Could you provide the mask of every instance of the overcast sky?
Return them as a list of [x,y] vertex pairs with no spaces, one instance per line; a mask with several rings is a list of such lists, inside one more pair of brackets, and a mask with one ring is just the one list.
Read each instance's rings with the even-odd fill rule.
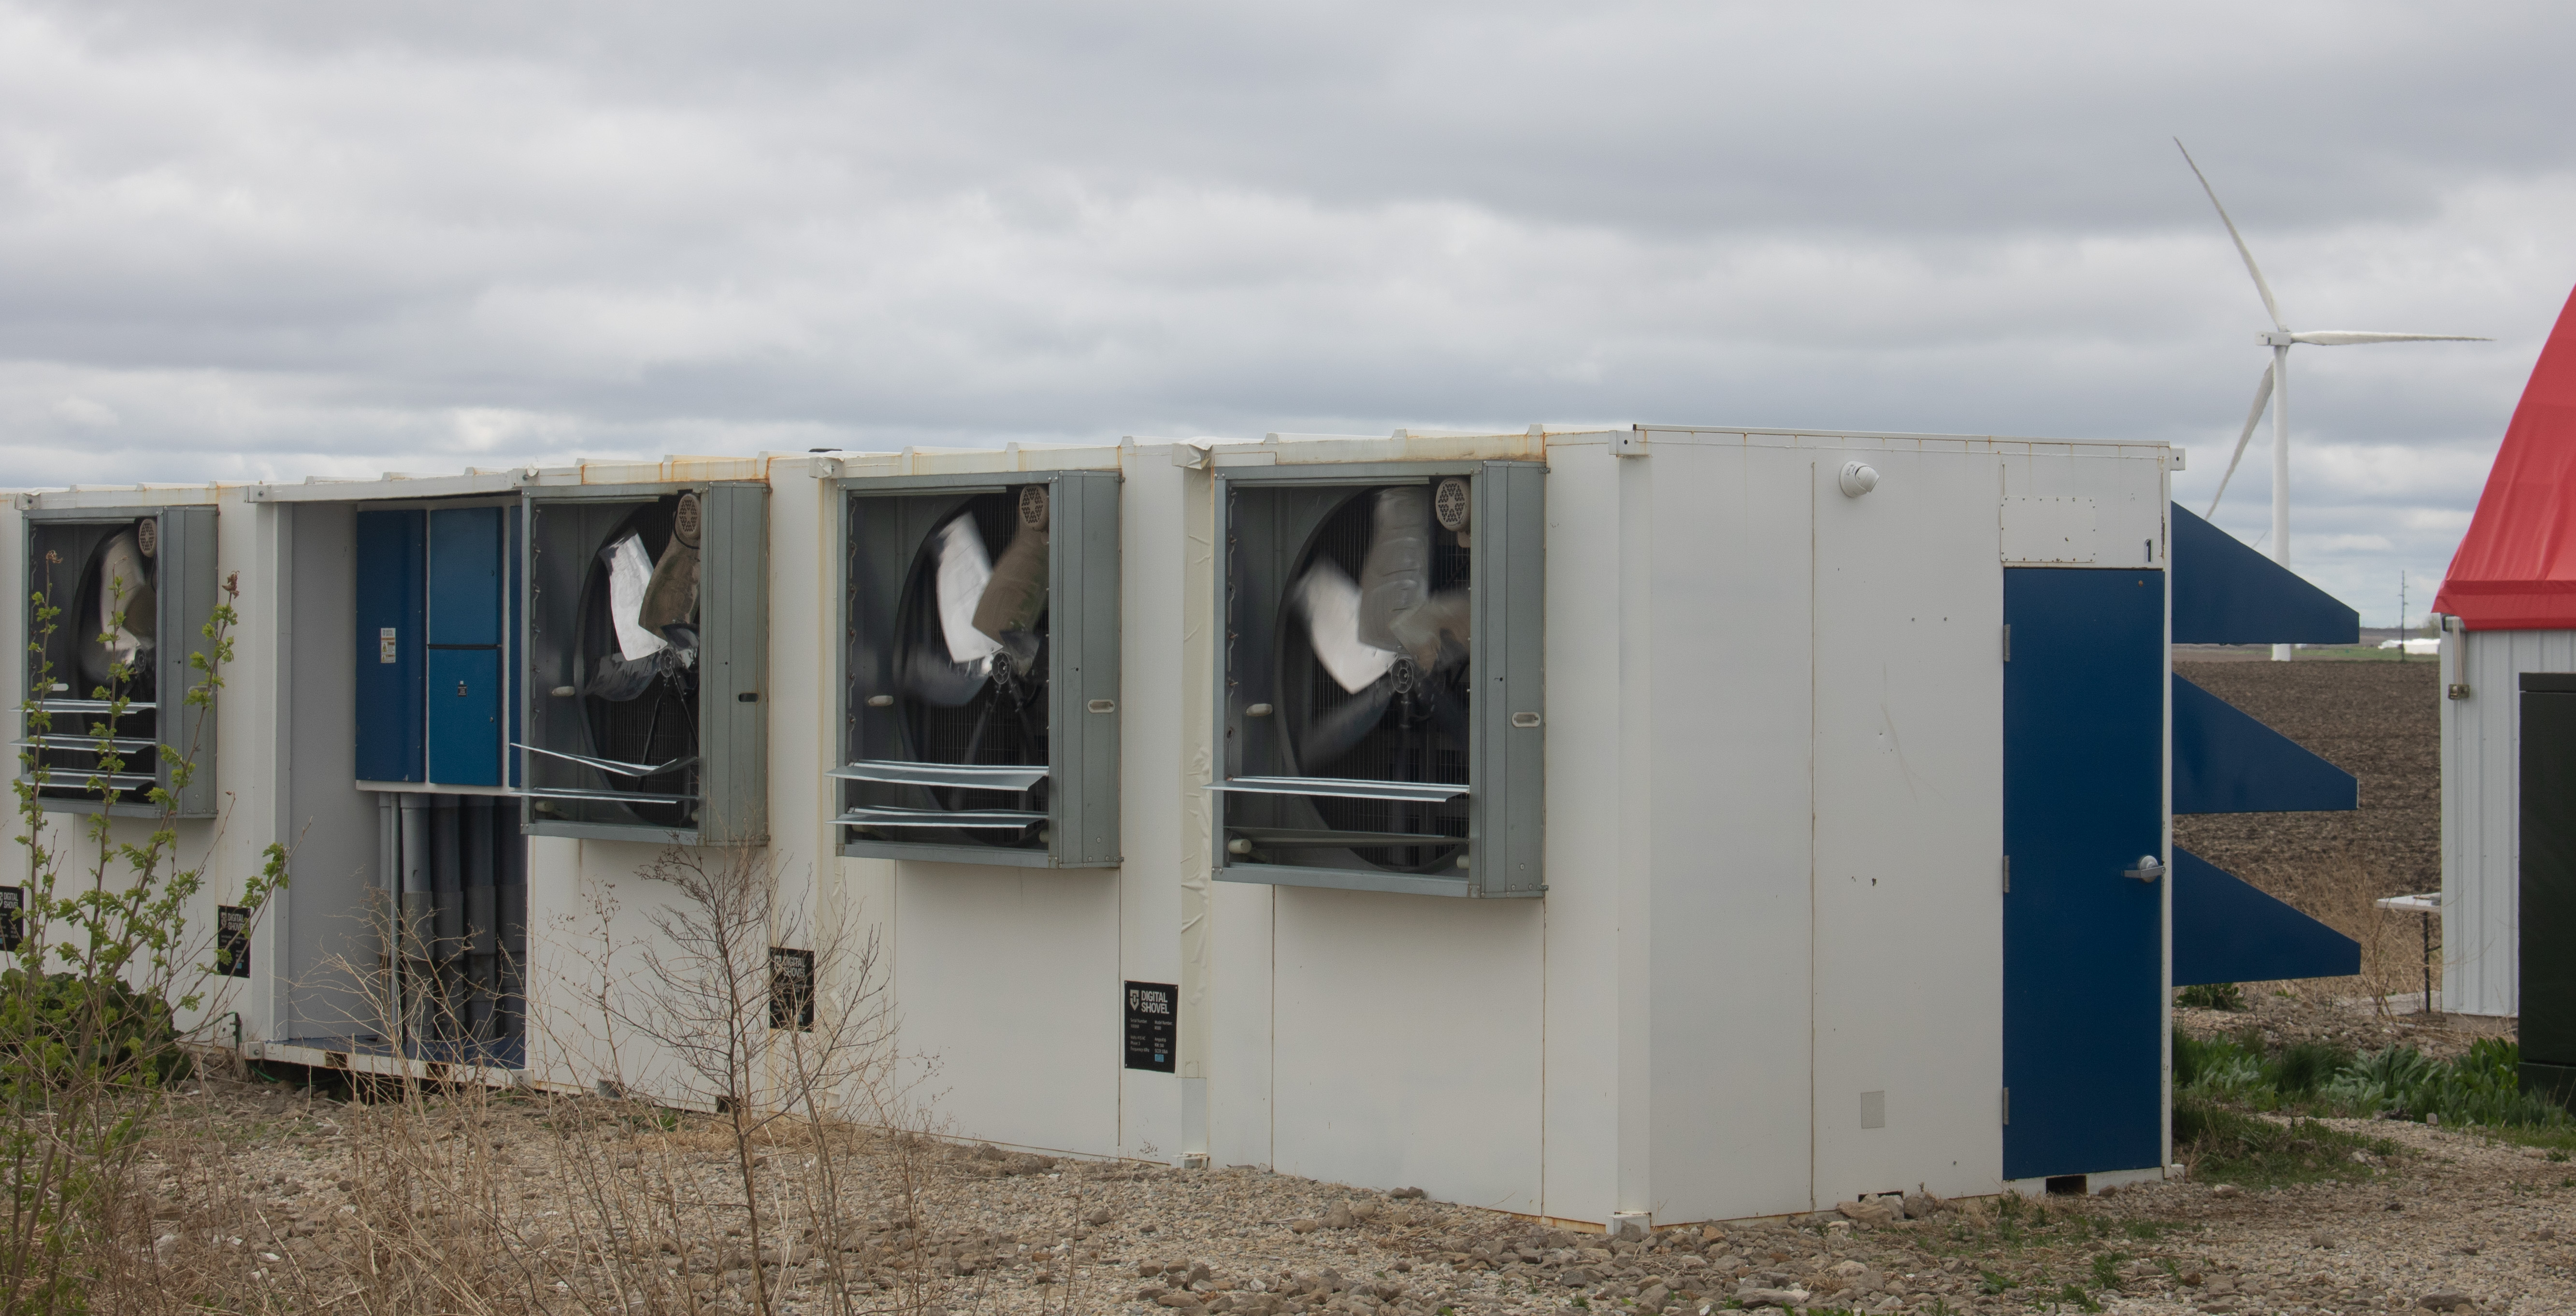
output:
[[[2262,305],[2170,138],[2189,143],[2242,227],[2294,326],[2486,334],[2496,342],[2296,349],[2293,370],[2298,565],[2379,625],[2394,619],[2401,568],[2420,613],[2452,551],[2537,350],[2576,279],[2576,8],[2530,5],[1993,6],[1399,5],[656,3],[0,3],[0,484],[274,478],[673,453],[1636,420],[2167,439],[2191,449],[2177,497],[2204,509],[2265,364]],[[2217,516],[2250,543],[2268,527],[2268,423]]]

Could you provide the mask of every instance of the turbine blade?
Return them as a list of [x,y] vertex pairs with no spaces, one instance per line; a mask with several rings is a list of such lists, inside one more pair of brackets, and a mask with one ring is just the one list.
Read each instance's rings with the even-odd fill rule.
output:
[[2217,210],[2244,262],[2277,329],[2286,330],[2287,326],[2278,309],[2276,301],[2248,248],[2208,181],[2177,137],[2176,144]]
[[2242,431],[2217,491],[2213,496],[2209,511],[2205,516],[2214,517],[2215,510],[2249,442],[2269,404],[2275,384],[2273,367],[2267,366],[2261,379]]
[[1360,638],[1361,589],[1329,558],[1319,558],[1295,586],[1295,603],[1306,620],[1311,648],[1333,679],[1347,692],[1358,693],[1383,676],[1395,661],[1395,651],[1370,645]]
[[2336,346],[2409,341],[2494,341],[2490,338],[2472,336],[2391,332],[2334,330],[2330,331],[2303,331],[2291,334],[2291,340],[2296,343],[2324,346]]

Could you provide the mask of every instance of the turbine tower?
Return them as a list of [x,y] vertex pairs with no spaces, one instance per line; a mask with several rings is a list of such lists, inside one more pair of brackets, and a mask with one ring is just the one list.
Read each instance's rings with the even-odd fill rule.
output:
[[[2262,334],[2259,340],[2271,349],[2272,360],[2259,383],[2255,398],[2209,511],[2212,516],[2268,403],[2274,418],[2271,544],[2273,560],[2286,569],[2291,566],[2289,512],[2288,352],[2292,345],[2338,346],[2411,341],[2492,341],[2483,337],[2416,333],[2338,330],[2292,331],[2283,319],[2275,299],[2248,248],[2207,179],[2177,137],[2176,144],[2212,202],[2240,254],[2273,323],[2273,329]],[[2273,645],[2273,661],[2289,661],[2293,652],[2290,644]]]

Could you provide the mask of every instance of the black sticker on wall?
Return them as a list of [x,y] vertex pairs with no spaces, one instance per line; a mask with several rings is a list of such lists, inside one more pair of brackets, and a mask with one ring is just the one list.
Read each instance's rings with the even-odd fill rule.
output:
[[25,889],[17,886],[0,886],[0,952],[16,952],[22,944],[24,933]]
[[219,906],[216,931],[216,967],[221,976],[244,978],[251,976],[249,959],[251,946],[250,911],[245,907]]
[[1177,985],[1171,984],[1132,982],[1125,983],[1125,1068],[1170,1073],[1176,1072],[1177,1010]]
[[814,951],[772,947],[770,953],[769,1025],[772,1029],[810,1031],[814,1023]]

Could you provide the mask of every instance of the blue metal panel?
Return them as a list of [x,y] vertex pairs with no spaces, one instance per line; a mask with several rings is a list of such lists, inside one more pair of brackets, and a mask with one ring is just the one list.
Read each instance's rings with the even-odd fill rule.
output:
[[504,507],[439,509],[429,514],[429,643],[440,646],[496,646],[502,643],[504,580],[503,571]]
[[[505,509],[506,557],[508,576],[505,596],[506,616],[504,633],[508,651],[515,651],[522,629],[521,583],[523,570],[524,516],[525,509],[523,505]],[[507,673],[507,688],[504,694],[507,725],[507,744],[524,742],[522,729],[523,703],[521,693],[524,682],[525,663],[508,661],[505,665]],[[521,766],[523,755],[514,751],[505,753],[507,784],[514,788],[521,786]]]
[[2162,759],[2165,582],[2160,572],[2024,568],[2005,570],[2004,597],[2010,647],[2004,669],[2004,833],[2010,882],[2004,902],[2004,1177],[2017,1179],[2153,1167],[2161,1162],[2162,893],[2156,884],[2122,876],[2162,850]]
[[2177,846],[2173,853],[2173,982],[2175,986],[2353,975],[2361,970],[2357,942]]
[[359,780],[418,782],[424,780],[423,706],[424,652],[424,514],[419,511],[362,511],[355,514],[355,680],[356,775]]
[[443,785],[499,785],[501,780],[501,651],[497,648],[439,648],[428,651],[428,735],[430,780]]
[[2358,612],[2220,529],[2176,504],[2171,506],[2170,557],[2174,576],[2171,626],[2173,643],[2216,644],[2274,643],[2358,644]]
[[430,657],[427,704],[430,780],[443,785],[497,786],[503,782],[502,745],[508,689],[503,660],[507,608],[508,507],[440,508],[429,513],[427,574]]
[[2173,812],[2179,815],[2216,813],[2356,810],[2358,786],[2354,777],[2177,674],[2173,679]]

